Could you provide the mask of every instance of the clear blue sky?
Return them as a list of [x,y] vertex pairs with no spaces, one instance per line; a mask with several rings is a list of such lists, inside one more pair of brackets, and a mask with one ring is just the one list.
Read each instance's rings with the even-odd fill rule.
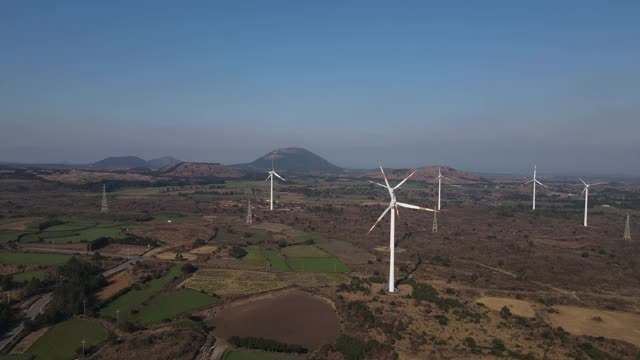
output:
[[0,161],[90,162],[112,155],[136,155],[147,158],[170,154],[185,160],[232,163],[250,161],[276,147],[302,146],[344,167],[372,167],[379,158],[389,167],[447,164],[466,170],[524,171],[537,161],[541,173],[640,172],[640,2],[634,1],[232,1],[22,1],[3,1],[0,12]]

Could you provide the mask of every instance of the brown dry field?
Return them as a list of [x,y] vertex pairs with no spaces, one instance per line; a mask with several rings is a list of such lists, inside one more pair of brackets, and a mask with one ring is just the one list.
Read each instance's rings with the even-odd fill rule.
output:
[[[173,251],[167,251],[159,253],[153,255],[153,258],[154,257],[161,260],[175,260],[176,258],[177,252]],[[190,261],[194,260],[198,257],[196,255],[186,252],[182,252],[182,257],[187,260]]]
[[106,279],[109,284],[96,293],[96,298],[101,301],[104,301],[126,288],[132,285],[136,280],[136,279],[130,271],[122,271]]
[[210,254],[214,252],[218,249],[218,246],[208,245],[204,246],[202,246],[191,250],[190,253],[198,255],[203,254]]
[[156,239],[165,243],[169,246],[181,246],[192,245],[196,239],[208,240],[212,234],[212,229],[209,222],[202,220],[191,221],[178,223],[158,223],[146,228],[133,229],[130,232],[136,235]]
[[117,341],[109,342],[105,345],[101,347],[97,353],[88,358],[94,360],[133,359],[176,360],[190,360],[194,359],[204,341],[206,336],[196,329],[190,328],[177,329],[170,326],[167,328],[156,329],[128,335]]
[[575,335],[584,335],[596,337],[601,336],[625,341],[640,347],[640,314],[636,313],[613,311],[600,310],[573,306],[565,306],[559,305],[554,307],[559,313],[551,313],[547,315],[550,322],[555,326],[560,326],[567,331]]
[[535,312],[531,305],[526,301],[514,299],[507,298],[489,297],[482,297],[477,300],[478,303],[481,303],[491,309],[499,312],[504,306],[508,307],[513,315],[529,318],[535,317]]
[[99,252],[104,253],[120,255],[125,256],[129,255],[132,256],[141,256],[149,250],[146,246],[125,245],[117,244],[111,244],[99,250]]
[[24,218],[20,218],[13,221],[2,224],[0,224],[0,230],[13,230],[18,231],[27,230],[29,225],[35,222],[40,222],[41,218],[26,217]]
[[251,336],[267,338],[290,344],[297,344],[312,348],[331,342],[339,335],[340,328],[339,321],[332,307],[321,299],[300,290],[289,290],[284,292],[273,293],[236,304],[226,305],[218,311],[217,315],[213,322],[216,327],[214,334],[225,339],[235,335],[240,336]]

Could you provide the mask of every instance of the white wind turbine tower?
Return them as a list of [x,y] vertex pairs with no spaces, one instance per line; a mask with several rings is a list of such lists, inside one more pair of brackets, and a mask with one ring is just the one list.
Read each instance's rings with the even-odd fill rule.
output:
[[272,162],[272,169],[273,170],[269,171],[269,175],[265,181],[269,180],[270,179],[270,209],[272,212],[273,208],[273,189],[274,175],[279,178],[283,181],[287,181],[286,180],[276,173],[273,166],[273,160]]
[[371,228],[368,233],[370,233],[391,209],[390,230],[390,242],[389,246],[390,254],[389,281],[388,285],[390,294],[391,293],[395,292],[395,277],[394,273],[395,261],[395,220],[396,212],[399,216],[398,206],[406,208],[427,211],[437,212],[437,210],[421,207],[404,203],[397,202],[394,191],[406,182],[416,172],[413,172],[393,188],[389,184],[388,180],[379,161],[378,163],[385,182],[385,185],[371,181],[368,181],[374,184],[385,188],[388,190],[390,197],[390,202],[388,207],[384,211]]
[[438,178],[437,176],[438,184],[438,199],[437,210],[441,210],[441,187],[442,179],[449,180],[447,181],[452,181],[452,180],[442,175],[440,167],[438,169]]
[[580,181],[584,184],[584,188],[582,194],[584,194],[585,198],[584,217],[584,227],[588,227],[588,205],[589,187],[592,186],[606,184],[606,182],[590,184],[585,183],[580,177]]
[[548,188],[548,187],[537,180],[536,176],[537,168],[536,170],[536,165],[534,165],[534,169],[533,178],[522,185],[530,184],[528,183],[533,183],[533,195],[532,206],[532,210],[536,210],[536,184],[538,184],[546,188]]

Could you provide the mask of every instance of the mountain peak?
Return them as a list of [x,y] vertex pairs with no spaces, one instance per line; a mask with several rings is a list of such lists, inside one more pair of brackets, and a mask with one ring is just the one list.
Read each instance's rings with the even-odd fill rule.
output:
[[266,170],[271,169],[272,165],[277,169],[288,171],[310,173],[332,173],[341,172],[342,169],[323,158],[306,149],[298,147],[287,147],[277,149],[270,152],[250,163],[244,165],[256,170]]

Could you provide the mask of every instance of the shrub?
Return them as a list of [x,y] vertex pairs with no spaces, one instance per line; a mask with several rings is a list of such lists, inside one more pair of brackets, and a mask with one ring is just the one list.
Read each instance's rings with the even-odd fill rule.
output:
[[336,350],[344,355],[346,360],[357,360],[364,359],[369,352],[380,346],[378,342],[374,340],[365,341],[354,338],[344,334],[340,335],[336,341]]
[[231,256],[237,259],[241,258],[247,255],[247,251],[244,249],[238,246],[233,246],[230,251],[229,254]]

